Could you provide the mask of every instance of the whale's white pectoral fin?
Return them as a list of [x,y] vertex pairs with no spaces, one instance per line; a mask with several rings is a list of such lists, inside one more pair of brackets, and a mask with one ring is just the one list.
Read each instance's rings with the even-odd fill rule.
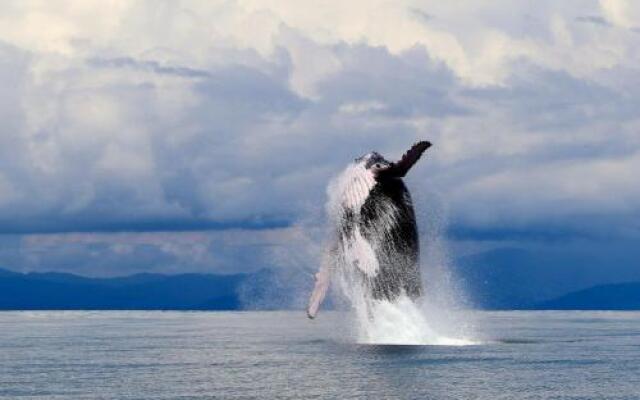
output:
[[353,232],[353,236],[348,244],[349,251],[347,253],[347,262],[361,270],[366,275],[372,277],[378,274],[379,264],[374,250],[369,242],[362,236],[358,227],[356,227]]
[[318,312],[319,308],[323,301],[326,295],[330,282],[330,269],[328,263],[324,263],[320,269],[315,275],[315,283],[314,288],[310,297],[309,302],[307,309],[307,316],[311,319],[315,318]]
[[316,281],[310,296],[309,299],[309,304],[307,307],[307,316],[311,319],[315,318],[326,295],[327,295],[327,291],[331,282],[331,270],[332,264],[331,260],[335,257],[337,243],[327,250],[322,259],[322,263],[319,270],[315,275]]

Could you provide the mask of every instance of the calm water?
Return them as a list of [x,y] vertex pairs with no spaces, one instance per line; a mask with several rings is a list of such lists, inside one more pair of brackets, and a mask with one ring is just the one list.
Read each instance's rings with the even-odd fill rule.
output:
[[484,344],[472,346],[381,346],[352,344],[346,335],[336,328],[345,315],[325,312],[318,320],[309,321],[299,312],[197,313],[172,312],[0,312],[0,399],[249,399],[253,398],[330,399],[364,398],[413,399],[640,399],[640,313],[600,312],[503,312],[478,314],[480,336],[488,339]]

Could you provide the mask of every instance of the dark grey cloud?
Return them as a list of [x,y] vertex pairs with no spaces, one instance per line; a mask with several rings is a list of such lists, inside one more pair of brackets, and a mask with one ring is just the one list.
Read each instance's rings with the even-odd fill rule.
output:
[[410,8],[409,10],[411,14],[415,16],[417,19],[423,23],[429,23],[435,19],[436,17],[433,15],[418,8]]
[[592,24],[601,26],[606,27],[610,27],[614,26],[611,23],[601,16],[595,15],[587,15],[585,16],[581,16],[576,18],[575,21],[582,23]]
[[595,120],[607,120],[620,118],[628,120],[635,117],[634,109],[639,105],[640,100],[635,97],[628,97],[602,85],[592,81],[575,78],[565,71],[542,68],[527,62],[516,62],[513,68],[514,72],[505,86],[466,90],[465,94],[480,101],[485,105],[490,105],[509,112],[511,116],[529,131],[550,131],[556,129],[575,129],[591,124]]
[[277,229],[270,231],[236,229],[232,231],[207,231],[94,233],[96,232],[54,234],[0,235],[0,267],[24,272],[35,271],[40,272],[57,271],[96,276],[115,276],[146,272],[166,273],[197,272],[236,273],[276,267],[275,255],[284,241],[292,243],[297,240],[290,230]]
[[98,68],[128,68],[151,72],[159,74],[173,75],[190,78],[205,78],[210,77],[210,73],[206,71],[182,66],[177,66],[163,65],[156,61],[137,60],[131,57],[120,57],[116,58],[92,58],[87,61],[88,65]]
[[444,118],[455,115],[462,115],[467,111],[453,99],[460,86],[452,71],[443,64],[437,63],[430,58],[424,48],[418,46],[398,55],[393,55],[383,48],[357,45],[355,46],[338,46],[335,51],[342,64],[342,70],[319,85],[319,90],[324,102],[338,106],[353,103],[374,103],[380,106],[361,111],[370,117],[374,116],[395,118],[426,117],[435,117]]

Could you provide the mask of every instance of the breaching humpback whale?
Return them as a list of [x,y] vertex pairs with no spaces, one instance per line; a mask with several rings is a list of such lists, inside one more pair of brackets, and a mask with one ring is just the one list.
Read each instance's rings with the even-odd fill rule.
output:
[[355,160],[339,178],[330,192],[329,211],[334,227],[333,237],[323,259],[307,309],[308,318],[314,318],[325,296],[332,275],[337,272],[349,277],[349,284],[360,286],[361,291],[368,299],[393,301],[403,293],[414,299],[421,295],[422,290],[419,266],[419,244],[417,227],[411,197],[402,179],[431,144],[425,140],[415,144],[396,162],[390,162],[376,152],[369,153]]

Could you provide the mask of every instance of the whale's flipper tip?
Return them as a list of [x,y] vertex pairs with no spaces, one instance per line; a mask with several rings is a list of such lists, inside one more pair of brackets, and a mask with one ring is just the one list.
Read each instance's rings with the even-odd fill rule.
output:
[[419,159],[426,150],[432,146],[431,142],[426,140],[417,142],[404,154],[398,162],[393,163],[392,167],[388,169],[386,173],[390,176],[400,178],[404,177],[407,173]]
[[319,272],[314,275],[316,280],[313,291],[310,297],[308,305],[306,311],[307,311],[307,315],[310,319],[314,319],[318,312],[321,304],[325,298],[330,282],[330,277],[329,268],[324,264],[319,271]]

